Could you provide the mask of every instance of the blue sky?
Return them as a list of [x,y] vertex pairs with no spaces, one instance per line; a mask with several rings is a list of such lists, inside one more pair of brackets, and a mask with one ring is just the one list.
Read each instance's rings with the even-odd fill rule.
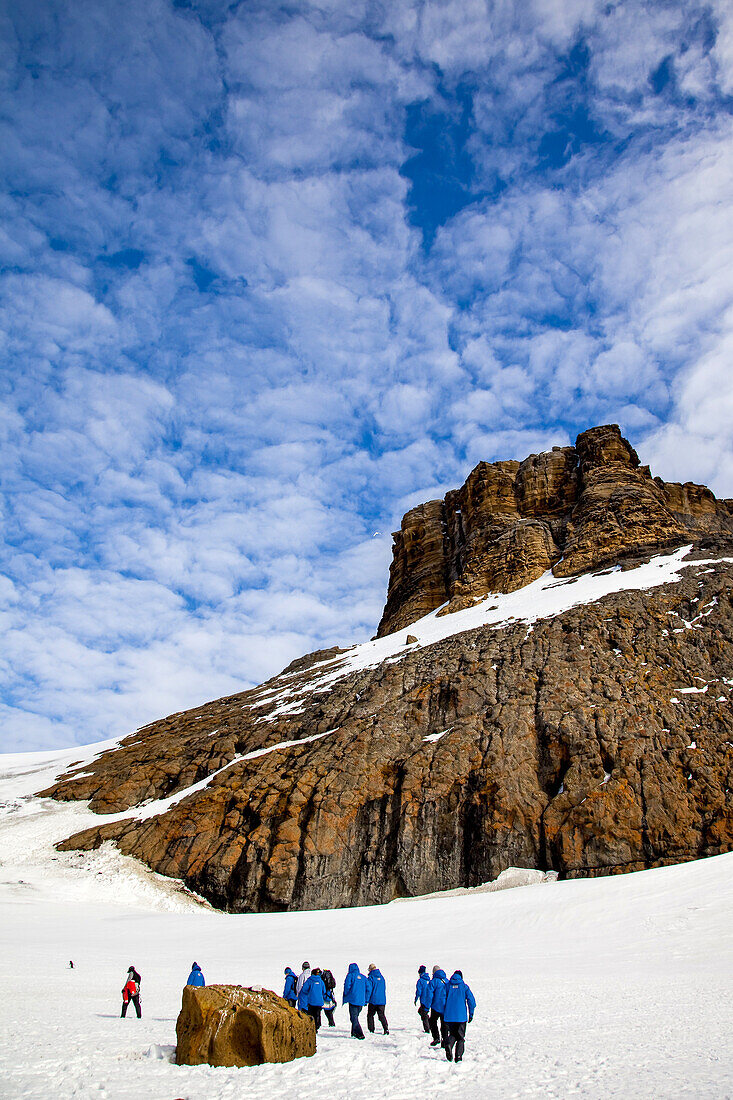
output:
[[660,476],[708,483],[720,496],[733,496],[733,10],[728,3],[461,0],[225,3],[214,0],[94,0],[84,5],[27,0],[0,5],[2,216],[0,220],[0,432],[2,463],[0,742],[5,751],[82,743],[127,732],[153,718],[255,684],[310,648],[365,639],[374,632],[385,594],[392,537],[405,509],[459,485],[479,459],[517,458],[571,440],[590,424],[617,421]]

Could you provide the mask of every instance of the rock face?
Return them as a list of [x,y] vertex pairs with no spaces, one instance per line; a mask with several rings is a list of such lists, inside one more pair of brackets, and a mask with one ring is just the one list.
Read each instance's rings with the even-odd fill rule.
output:
[[316,1050],[316,1037],[314,1020],[290,1007],[281,997],[268,990],[255,990],[233,985],[215,985],[204,988],[185,986],[183,992],[182,1005],[176,1025],[177,1042],[176,1055],[177,1064],[237,1067],[292,1061],[296,1058],[312,1056]]
[[[696,544],[675,582],[612,593],[526,625],[509,617],[493,627],[462,628],[433,645],[408,644],[400,631],[391,658],[349,670],[349,651],[325,651],[300,660],[262,687],[153,723],[43,792],[58,799],[87,799],[98,814],[125,813],[123,819],[97,823],[59,845],[63,849],[94,848],[107,840],[229,911],[268,911],[368,904],[486,882],[510,866],[554,870],[567,877],[602,875],[686,860],[733,850],[733,539],[725,537],[731,513],[702,487],[665,485],[649,477],[616,429],[595,429],[580,437],[576,448],[473,471],[452,514],[487,514],[487,524],[463,522],[461,592],[456,572],[453,600],[459,604],[474,583],[483,587],[503,568],[507,588],[516,587],[509,568],[545,570],[546,555],[562,545],[565,559],[555,564],[554,588],[578,583],[561,573],[621,560],[628,569],[661,544]],[[435,509],[409,521],[402,607],[395,601],[392,615],[419,605],[437,573]],[[422,569],[417,547],[427,544],[429,564]],[[592,533],[604,532],[606,550]]]
[[630,553],[646,553],[705,535],[733,537],[733,501],[720,501],[704,486],[669,484],[653,478],[615,424],[591,429],[579,435],[575,447],[560,448],[516,462],[479,463],[461,489],[448,493],[443,501],[433,501],[407,512],[395,537],[387,601],[377,634],[383,636],[406,626],[445,603],[449,613],[491,593],[516,591],[551,568],[557,576],[571,576],[607,565]]

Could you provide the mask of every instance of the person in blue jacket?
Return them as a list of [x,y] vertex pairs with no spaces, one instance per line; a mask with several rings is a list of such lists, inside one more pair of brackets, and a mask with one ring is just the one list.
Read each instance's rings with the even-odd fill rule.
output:
[[423,1028],[426,1033],[430,1033],[429,1016],[429,1002],[427,998],[427,993],[430,981],[427,972],[427,968],[422,964],[419,968],[416,986],[414,1003],[418,1005],[418,1013],[422,1022]]
[[[297,1010],[308,1013],[308,995],[307,990],[304,989],[308,979],[305,981],[297,993]],[[308,977],[310,977],[309,973]]]
[[388,1036],[389,1030],[385,1012],[386,998],[386,982],[380,971],[372,962],[368,967],[367,990],[367,1026],[370,1033],[375,1033],[374,1017],[377,1016],[383,1028],[383,1033]]
[[359,970],[358,963],[351,963],[344,984],[342,1004],[348,1004],[351,1024],[351,1037],[364,1040],[365,1036],[359,1020],[359,1016],[362,1009],[367,1002],[367,979]]
[[442,1045],[445,1038],[445,1031],[443,1023],[443,1014],[448,984],[445,971],[434,965],[432,979],[429,984],[428,990],[426,995],[429,1000],[430,1012],[430,1018],[429,1022],[432,1039],[431,1046],[437,1046]]
[[202,987],[205,987],[205,979],[197,962],[193,962],[191,972],[187,980],[187,985]]
[[289,1003],[291,1007],[295,1007],[297,998],[296,995],[296,989],[297,977],[294,972],[290,967],[285,967],[285,982],[282,997]]
[[320,1030],[321,1022],[321,1014],[326,996],[326,988],[319,968],[314,968],[301,989],[298,1001],[298,1007],[301,1008],[301,998],[305,1003],[305,1011],[314,1019],[316,1031]]
[[475,998],[471,990],[463,980],[462,972],[458,969],[452,976],[448,985],[443,1018],[447,1034],[445,1039],[444,1046],[447,1060],[453,1060],[453,1048],[455,1044],[455,1062],[462,1061],[465,1044],[465,1034],[467,1022],[471,1022],[475,1011],[476,1003]]

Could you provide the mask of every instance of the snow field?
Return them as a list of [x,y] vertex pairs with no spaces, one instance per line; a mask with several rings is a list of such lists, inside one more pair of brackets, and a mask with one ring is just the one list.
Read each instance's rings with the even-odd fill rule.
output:
[[[418,1097],[733,1097],[730,982],[733,975],[733,855],[616,878],[554,883],[336,911],[230,916],[206,909],[112,849],[83,856],[52,854],[52,836],[66,828],[69,807],[38,799],[23,800],[34,771],[15,758],[0,791],[12,809],[0,823],[0,1093],[7,1100],[90,1098],[172,1100],[263,1100],[281,1096],[408,1100]],[[303,960],[330,967],[341,983],[349,962],[377,963],[387,978],[390,1036],[376,1034],[359,1043],[349,1038],[346,1009],[337,1009],[337,1028],[320,1030],[317,1056],[285,1065],[233,1070],[171,1064],[182,985],[195,958],[209,982],[256,983],[281,992],[285,964],[297,969]],[[462,969],[479,1002],[462,1065],[452,1065],[428,1045],[412,1002],[418,964]],[[143,1019],[119,1019],[121,986],[130,963],[142,972]],[[7,795],[26,784],[17,801]]]

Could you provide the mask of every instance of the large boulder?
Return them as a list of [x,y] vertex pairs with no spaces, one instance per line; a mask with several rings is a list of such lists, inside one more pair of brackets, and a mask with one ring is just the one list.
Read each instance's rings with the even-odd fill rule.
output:
[[315,1025],[312,1018],[290,1007],[285,1000],[268,990],[253,989],[234,985],[212,985],[204,988],[184,986],[181,1010],[176,1025],[177,1043],[176,1064],[234,1067],[286,1062],[301,1057],[311,1057],[316,1051]]

